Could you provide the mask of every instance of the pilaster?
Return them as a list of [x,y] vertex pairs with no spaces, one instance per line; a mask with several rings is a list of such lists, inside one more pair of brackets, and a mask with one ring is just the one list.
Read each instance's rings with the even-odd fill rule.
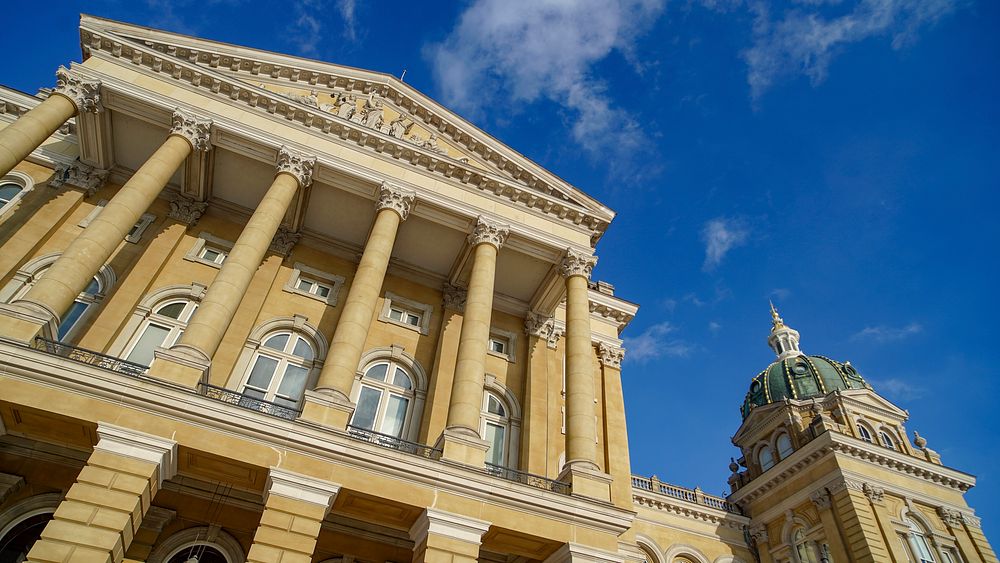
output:
[[543,331],[536,330],[536,327],[544,326],[544,321],[538,322],[542,317],[529,313],[529,317],[525,322],[525,332],[528,338],[527,347],[528,353],[525,377],[525,400],[523,421],[524,425],[523,437],[521,441],[521,459],[526,472],[548,476],[548,463],[550,424],[549,394],[548,389],[550,381],[548,365],[549,348]]
[[278,468],[273,466],[269,472],[264,510],[247,557],[248,563],[310,563],[317,539],[321,530],[322,522],[340,489],[340,485]]
[[414,545],[413,563],[474,563],[478,561],[482,537],[488,530],[490,526],[489,522],[431,508],[427,508],[408,531]]
[[889,553],[882,538],[879,524],[866,496],[862,490],[862,484],[854,481],[845,480],[830,491],[834,508],[839,516],[844,529],[844,540],[850,551],[849,558],[861,563],[889,561]]
[[543,562],[546,563],[623,563],[624,559],[621,554],[602,551],[578,544],[572,543],[566,543]]
[[633,505],[632,494],[630,459],[627,434],[624,399],[621,382],[621,366],[624,356],[624,349],[601,342],[598,346],[598,356],[601,366],[601,382],[603,389],[603,412],[601,418],[604,423],[605,449],[604,456],[604,466],[613,478],[612,487],[612,502],[623,508],[631,509]]
[[826,489],[822,489],[812,494],[810,498],[819,513],[824,532],[825,537],[827,541],[834,561],[849,561],[848,556],[847,549],[844,543],[842,531],[834,513],[832,509],[833,499]]
[[466,290],[446,283],[442,288],[443,306],[439,335],[437,342],[425,409],[420,436],[421,444],[434,440],[444,431],[446,426],[455,366],[463,319],[461,313],[464,309],[466,298]]

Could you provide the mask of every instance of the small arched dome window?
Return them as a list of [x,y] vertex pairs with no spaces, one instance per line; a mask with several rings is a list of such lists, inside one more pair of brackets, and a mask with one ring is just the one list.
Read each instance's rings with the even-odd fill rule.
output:
[[794,452],[794,450],[789,435],[786,433],[781,433],[776,440],[776,445],[780,459],[784,459]]
[[197,302],[187,299],[170,299],[156,306],[147,319],[143,323],[127,349],[126,360],[149,367],[153,360],[153,350],[158,347],[167,348],[173,345],[186,327],[187,323],[198,306]]
[[910,547],[916,559],[919,563],[936,563],[926,539],[926,532],[923,527],[919,524],[911,517],[907,517],[905,520],[909,528],[909,539]]
[[510,420],[509,409],[503,400],[495,393],[486,390],[484,394],[481,416],[481,435],[490,444],[487,451],[486,462],[496,466],[507,466],[510,435]]
[[18,200],[25,196],[33,187],[34,183],[32,178],[26,174],[17,171],[13,171],[0,179],[0,216],[14,207]]
[[880,440],[883,446],[889,449],[897,450],[896,442],[892,437],[890,433],[885,430],[881,430],[879,433]]
[[256,351],[241,390],[244,396],[271,402],[286,408],[296,409],[304,391],[315,357],[314,347],[303,335],[290,331],[278,331],[265,336],[260,347]]
[[214,546],[204,543],[197,543],[180,549],[174,554],[168,558],[166,563],[230,563],[229,559],[218,549]]
[[361,385],[357,386],[356,408],[351,422],[351,426],[399,438],[404,435],[414,398],[414,389],[413,378],[405,368],[395,362],[383,360],[373,364],[367,368],[361,380]]
[[862,423],[858,423],[856,426],[858,431],[859,437],[866,442],[873,443],[873,439],[871,431]]
[[799,563],[816,563],[816,558],[812,548],[807,539],[803,528],[797,528],[793,533],[792,540],[794,551],[798,559]]
[[758,453],[758,460],[760,464],[762,471],[766,471],[775,465],[775,461],[771,449],[767,446],[763,446]]

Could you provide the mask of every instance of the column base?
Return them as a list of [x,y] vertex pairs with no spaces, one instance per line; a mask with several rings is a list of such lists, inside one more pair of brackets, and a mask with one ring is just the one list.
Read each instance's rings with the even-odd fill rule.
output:
[[466,428],[458,427],[450,427],[445,429],[436,442],[434,448],[442,450],[441,460],[448,461],[480,469],[485,466],[486,453],[489,448],[489,442],[480,438],[478,434]]
[[0,337],[24,344],[32,344],[35,338],[39,336],[54,340],[58,332],[58,319],[51,311],[37,304],[21,301],[7,304],[0,304]]
[[325,390],[308,390],[304,391],[303,408],[298,420],[311,422],[325,428],[342,431],[346,431],[356,406],[350,399],[337,391],[323,389]]
[[610,553],[574,543],[567,543],[546,559],[544,563],[622,563],[625,559],[621,554],[615,553]]
[[611,485],[614,479],[611,475],[602,472],[590,463],[580,461],[566,463],[557,480],[571,485],[573,496],[579,496],[611,503]]
[[175,386],[197,391],[200,384],[207,381],[211,360],[201,351],[187,345],[179,345],[168,349],[158,348],[154,349],[154,361],[146,376]]

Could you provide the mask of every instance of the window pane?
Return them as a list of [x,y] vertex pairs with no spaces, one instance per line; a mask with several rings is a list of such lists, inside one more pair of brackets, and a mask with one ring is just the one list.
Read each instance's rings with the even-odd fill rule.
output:
[[305,279],[300,278],[296,286],[298,290],[299,289],[308,292],[312,286],[312,282]]
[[100,285],[98,280],[95,276],[90,282],[85,289],[83,293],[91,295],[97,295],[100,291]]
[[379,381],[386,381],[386,377],[388,366],[387,364],[380,364],[371,367],[364,375],[365,378],[374,380]]
[[216,262],[221,255],[221,253],[215,250],[208,248],[204,248],[202,252],[202,257],[210,261]]
[[157,310],[156,314],[170,318],[179,319],[180,316],[186,304],[184,301],[179,303],[172,303],[164,306]]
[[61,341],[86,310],[89,305],[75,300],[70,309],[60,324],[57,331],[57,339]]
[[129,361],[148,366],[153,362],[153,351],[155,347],[162,346],[169,332],[167,328],[151,324],[146,327],[146,328],[133,348],[126,359]]
[[271,337],[266,340],[263,345],[265,347],[280,351],[284,351],[286,345],[287,345],[290,334],[280,334]]
[[504,442],[505,428],[491,423],[486,424],[484,439],[490,444],[487,454],[487,462],[496,465],[504,465]]
[[487,412],[501,416],[506,416],[505,410],[500,402],[497,398],[492,395],[488,395]]
[[375,389],[367,387],[362,387],[359,395],[358,404],[353,417],[351,424],[356,427],[372,430],[374,426],[375,419],[382,392]]
[[317,285],[317,288],[316,293],[320,296],[325,298],[329,296],[330,292],[330,288],[321,285]]
[[419,326],[420,322],[420,317],[413,314],[407,313],[406,318],[406,322],[411,325],[415,326]]
[[0,205],[8,203],[22,190],[21,186],[11,183],[6,183],[0,186]]
[[268,389],[277,366],[278,360],[264,356],[258,356],[252,369],[250,377],[248,378],[247,385],[260,389]]
[[277,391],[277,395],[290,399],[294,402],[297,402],[303,391],[305,386],[308,373],[308,370],[302,367],[293,365],[288,365]]
[[390,394],[388,398],[388,402],[382,424],[381,432],[393,436],[400,437],[404,422],[408,403],[407,399],[399,396]]
[[782,434],[777,441],[777,445],[779,456],[783,459],[789,455],[793,452],[793,448],[790,439],[787,434]]
[[393,320],[402,321],[404,314],[401,310],[395,309],[390,309],[389,318]]
[[295,345],[292,354],[306,360],[312,360],[314,356],[312,348],[307,341],[300,337],[297,336]]
[[393,384],[397,386],[407,390],[412,389],[412,383],[410,379],[406,373],[402,368],[397,367],[394,373]]

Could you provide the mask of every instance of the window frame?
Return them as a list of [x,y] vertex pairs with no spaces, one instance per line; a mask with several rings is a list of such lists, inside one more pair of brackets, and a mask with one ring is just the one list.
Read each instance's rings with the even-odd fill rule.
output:
[[[490,389],[485,389],[483,395],[481,406],[480,426],[479,430],[481,438],[486,440],[486,429],[490,425],[503,429],[504,433],[502,442],[503,448],[500,464],[490,461],[490,452],[492,443],[487,451],[487,463],[502,467],[513,467],[511,451],[512,436],[513,432],[511,421],[511,408],[506,399],[499,393]],[[491,398],[495,400],[503,410],[503,415],[489,412],[488,407]]]
[[[763,444],[756,450],[755,458],[763,473],[775,466],[779,462],[775,459],[774,454],[769,444]],[[765,464],[761,456],[766,452],[770,460],[770,464],[765,467]]]
[[[433,311],[432,306],[409,299],[388,291],[386,291],[384,295],[382,307],[379,317],[379,321],[388,323],[418,332],[423,335],[428,335],[430,332],[430,324]],[[393,308],[412,314],[419,317],[416,325],[399,320],[391,318],[390,314]]]
[[[260,400],[293,410],[301,411],[306,391],[310,388],[317,371],[317,361],[319,354],[319,348],[310,336],[291,327],[279,327],[267,332],[257,341],[249,360],[244,366],[235,391],[253,400]],[[250,387],[249,381],[260,357],[276,360],[276,365],[269,378],[267,388],[263,390],[263,398],[246,394],[248,387],[259,391],[260,387]],[[282,383],[289,372],[289,367],[300,367],[306,371],[300,392],[291,405],[279,401],[290,401],[292,397],[278,395]],[[313,358],[307,359],[293,353],[299,338],[302,339],[310,349]],[[265,346],[270,339],[285,334],[290,336],[281,350]]]
[[21,188],[10,200],[5,203],[0,203],[0,218],[3,218],[8,212],[12,211],[27,194],[34,190],[35,184],[34,179],[29,175],[19,171],[13,170],[4,175],[0,180],[0,186],[7,184],[12,184]]
[[892,432],[887,428],[883,427],[878,430],[879,443],[881,446],[894,451],[901,451],[901,447],[898,440],[894,437]]
[[[515,354],[517,339],[516,333],[493,327],[490,332],[487,349],[488,354],[505,360],[511,363],[515,363],[516,359]],[[503,343],[505,351],[497,351],[493,349],[493,342]]]
[[[296,262],[291,272],[288,279],[283,287],[283,291],[299,295],[325,303],[330,306],[337,306],[340,292],[345,281],[344,277],[316,269],[302,263]],[[297,287],[302,280],[325,286],[330,290],[326,297]]]
[[[782,431],[775,436],[774,446],[772,454],[777,453],[777,458],[780,460],[784,460],[795,452],[794,445],[788,432]],[[788,443],[788,448],[787,452],[780,447],[780,443],[783,437]]]
[[[351,394],[351,401],[360,407],[360,398],[364,389],[372,389],[379,393],[371,428],[356,426],[358,428],[407,440],[413,432],[414,420],[417,403],[417,389],[419,381],[410,367],[391,358],[382,358],[369,362],[360,372],[360,376],[356,381]],[[394,435],[383,431],[386,413],[392,396],[400,397],[406,400],[406,410],[403,415],[398,434]],[[406,389],[389,382],[390,375],[394,376],[398,369],[410,380],[410,388]],[[366,377],[375,367],[386,365],[386,380],[382,381]],[[356,407],[349,424],[353,426],[358,412]]]
[[875,432],[871,427],[859,419],[855,425],[858,435],[858,439],[871,444],[878,444],[875,440]]
[[[227,240],[216,237],[207,232],[201,232],[191,248],[184,257],[185,260],[196,262],[221,270],[222,265],[234,246],[234,243]],[[202,255],[207,248],[218,252],[222,255],[222,259],[218,262],[206,258]]]
[[[152,325],[167,329],[167,335],[157,348],[168,348],[174,345],[183,333],[194,313],[200,305],[200,301],[190,296],[173,296],[157,302],[144,317],[142,322],[132,335],[122,351],[121,357],[127,361],[149,366],[130,357],[150,326]],[[179,303],[185,303],[177,319],[159,315],[158,311],[167,306]]]

